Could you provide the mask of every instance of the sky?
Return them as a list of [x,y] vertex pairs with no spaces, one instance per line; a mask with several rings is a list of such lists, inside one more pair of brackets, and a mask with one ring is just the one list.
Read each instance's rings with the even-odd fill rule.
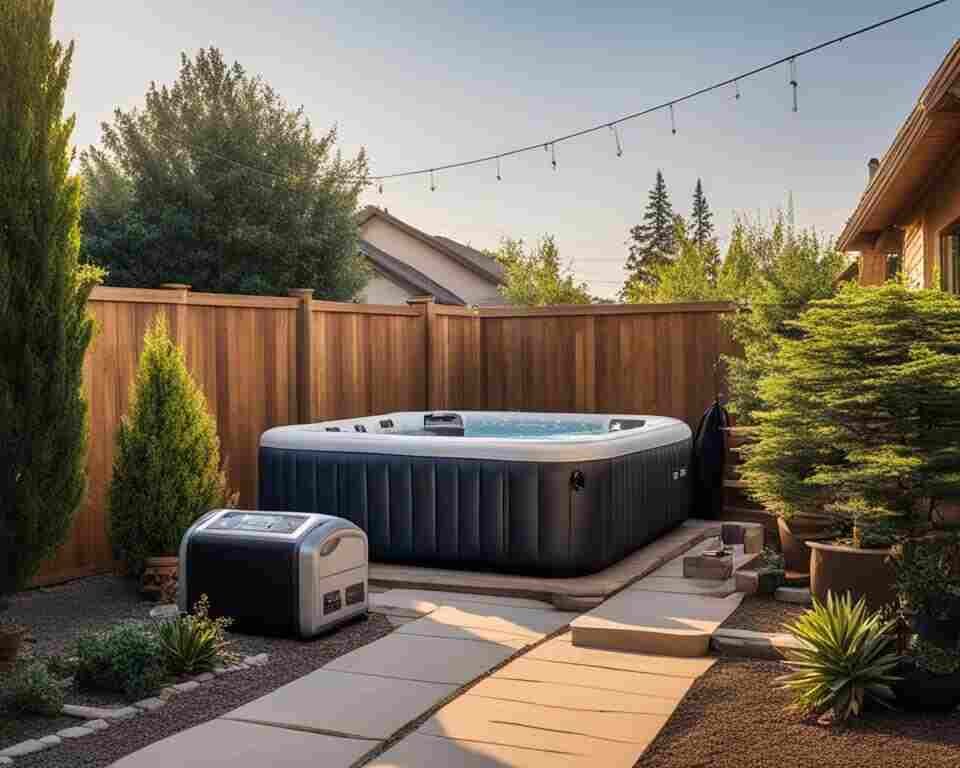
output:
[[[77,44],[66,108],[77,115],[75,141],[80,149],[100,141],[100,125],[114,110],[141,106],[149,82],[170,83],[176,78],[180,54],[213,45],[271,84],[291,107],[302,106],[318,132],[336,123],[345,155],[366,148],[372,174],[386,174],[474,158],[540,142],[658,104],[919,4],[921,0],[731,0],[725,3],[684,0],[657,3],[495,2],[322,2],[318,0],[165,0],[161,2],[58,0],[54,34]],[[419,228],[483,248],[494,248],[504,236],[534,241],[546,233],[556,235],[562,259],[600,295],[614,295],[622,280],[629,228],[639,222],[657,169],[662,169],[675,210],[687,216],[696,179],[701,178],[723,242],[737,213],[765,217],[792,196],[798,223],[837,236],[866,183],[868,157],[881,156],[960,30],[960,0],[798,60],[799,112],[793,113],[787,66],[742,81],[738,101],[731,87],[676,106],[676,136],[665,111],[622,125],[623,156],[617,158],[613,136],[606,130],[557,146],[557,171],[551,169],[549,153],[538,151],[502,161],[500,183],[493,163],[438,174],[435,192],[423,176],[370,187],[361,202],[379,205]]]

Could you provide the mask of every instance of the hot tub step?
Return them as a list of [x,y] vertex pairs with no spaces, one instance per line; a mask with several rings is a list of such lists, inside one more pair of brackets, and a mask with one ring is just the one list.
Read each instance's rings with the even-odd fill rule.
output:
[[743,594],[737,593],[725,598],[705,597],[687,594],[677,594],[628,590],[615,596],[600,606],[574,620],[570,625],[573,645],[606,649],[684,657],[704,656],[708,653],[711,635],[740,604]]

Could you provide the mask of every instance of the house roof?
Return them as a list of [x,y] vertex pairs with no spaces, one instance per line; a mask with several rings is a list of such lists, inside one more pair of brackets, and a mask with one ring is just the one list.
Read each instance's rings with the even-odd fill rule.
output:
[[840,236],[837,245],[840,250],[871,250],[878,236],[889,228],[907,224],[904,220],[960,149],[960,41],[957,41],[923,90],[916,105],[901,127]]
[[453,292],[433,280],[415,268],[383,251],[367,241],[360,238],[358,245],[360,252],[379,270],[411,290],[426,295],[432,295],[439,303],[453,305],[465,306],[466,302]]
[[501,285],[503,281],[503,268],[496,260],[477,250],[454,241],[449,238],[431,235],[407,223],[378,207],[370,205],[361,210],[357,215],[357,223],[361,226],[372,218],[377,217],[392,224],[406,233],[439,251],[494,285]]

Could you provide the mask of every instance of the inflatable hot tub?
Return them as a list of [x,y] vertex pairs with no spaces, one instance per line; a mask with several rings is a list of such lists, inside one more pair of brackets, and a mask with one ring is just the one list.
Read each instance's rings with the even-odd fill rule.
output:
[[554,576],[582,575],[602,570],[685,520],[689,515],[691,431],[684,422],[661,416],[445,411],[400,413],[274,428],[261,435],[259,462],[259,509],[332,515],[348,519],[367,532],[371,561]]

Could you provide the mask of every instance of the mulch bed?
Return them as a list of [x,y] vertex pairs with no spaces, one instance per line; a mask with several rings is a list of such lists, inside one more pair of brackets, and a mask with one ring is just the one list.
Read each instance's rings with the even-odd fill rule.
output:
[[810,768],[856,768],[860,766],[882,766],[886,768],[956,768],[960,763],[960,714],[919,715],[890,712],[869,713],[866,717],[847,726],[824,726],[787,708],[791,697],[771,684],[786,668],[780,663],[722,659],[696,683],[635,768]]
[[[229,633],[235,651],[246,655],[268,653],[268,664],[227,675],[204,684],[200,689],[173,698],[162,708],[127,721],[111,724],[107,730],[82,739],[67,741],[56,747],[17,759],[17,768],[100,768],[169,735],[222,715],[314,671],[335,658],[390,633],[394,628],[383,615],[372,613],[366,618],[346,625],[331,634],[309,641]],[[86,579],[59,587],[24,593],[16,597],[7,616],[31,627],[35,640],[32,653],[37,656],[71,652],[75,638],[87,630],[105,628],[118,620],[146,618],[153,604],[141,602],[133,584],[113,576]],[[59,719],[17,717],[0,728],[0,747],[82,723],[74,718],[62,724]],[[123,703],[116,695],[70,691],[67,701],[100,705]]]
[[807,608],[801,605],[778,601],[771,596],[757,596],[747,595],[739,606],[722,625],[723,627],[769,633],[775,633],[784,632],[784,624],[793,621],[803,613]]

